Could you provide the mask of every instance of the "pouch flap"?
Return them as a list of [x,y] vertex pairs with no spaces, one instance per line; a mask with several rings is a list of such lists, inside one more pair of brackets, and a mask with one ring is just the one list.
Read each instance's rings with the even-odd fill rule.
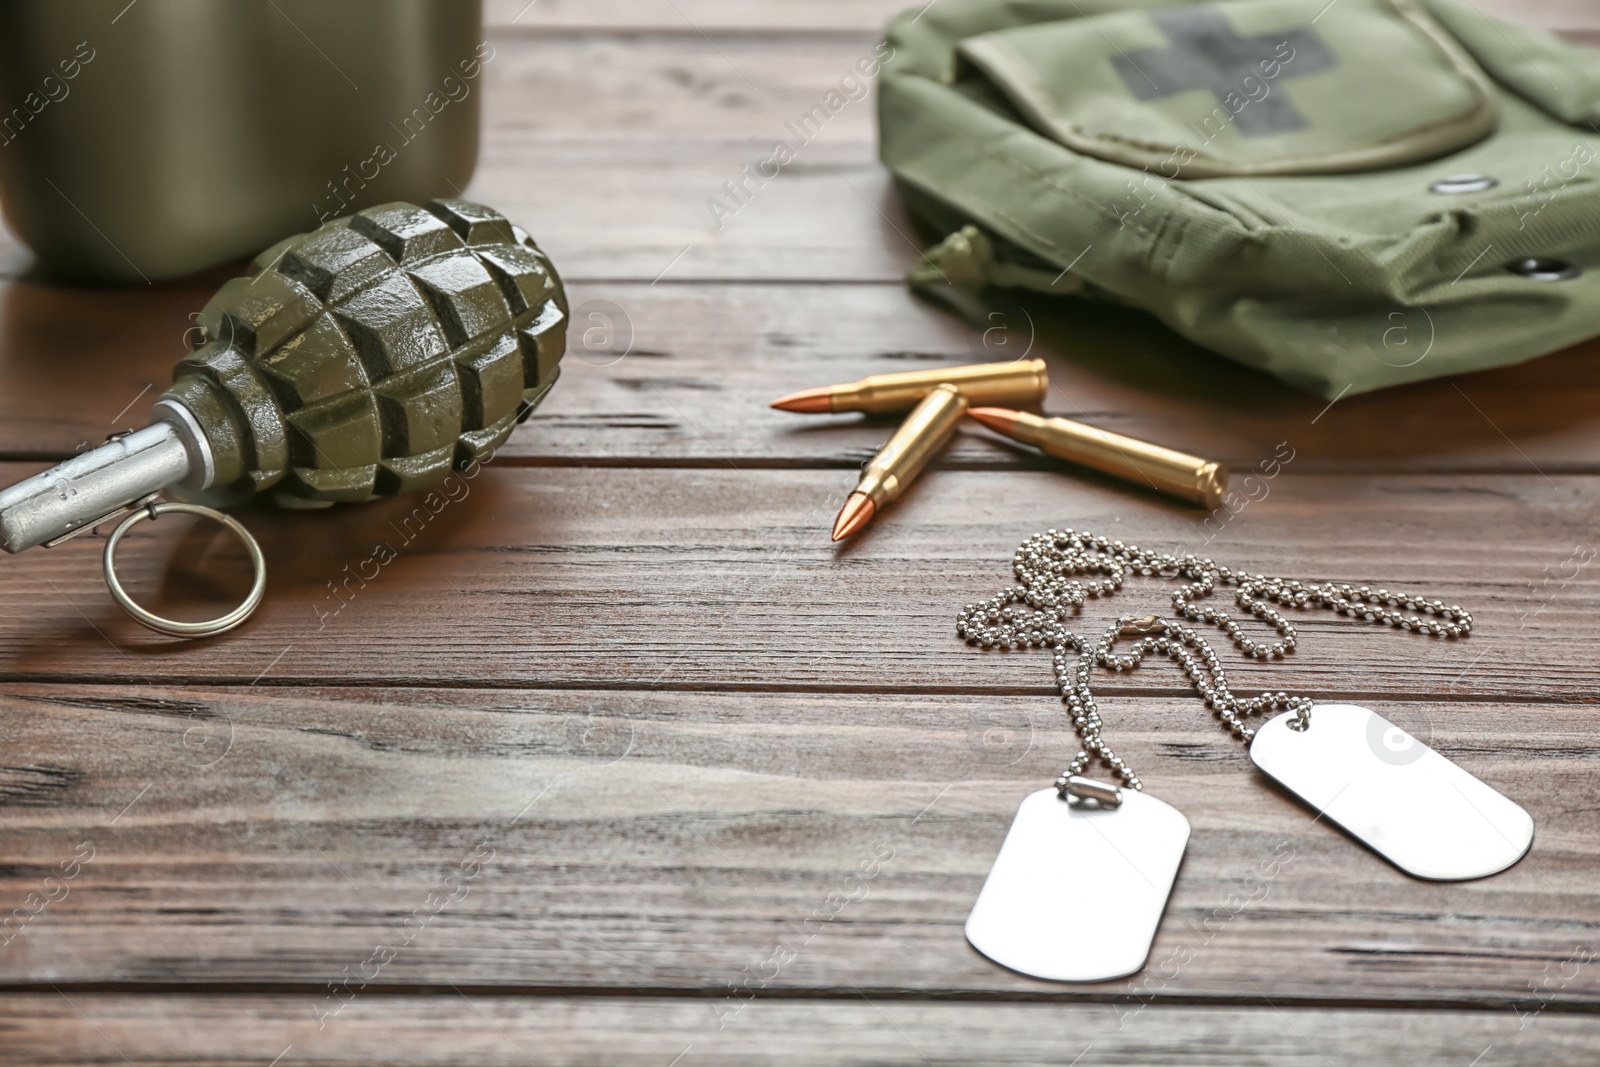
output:
[[1427,0],[1428,11],[1472,54],[1489,75],[1565,123],[1593,128],[1600,120],[1600,51],[1559,39],[1548,32],[1486,16],[1471,0]]
[[1493,132],[1499,116],[1493,86],[1478,65],[1432,17],[1408,0],[1343,0],[1324,6],[1302,0],[1224,0],[1214,3],[1120,12],[1018,26],[965,39],[957,49],[965,74],[975,69],[995,85],[1037,131],[1078,152],[1176,177],[1329,173],[1383,169],[1432,158],[1470,145]]

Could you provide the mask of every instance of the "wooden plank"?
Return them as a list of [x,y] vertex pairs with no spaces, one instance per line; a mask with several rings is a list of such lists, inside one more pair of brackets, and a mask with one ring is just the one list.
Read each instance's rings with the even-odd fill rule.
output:
[[[1196,549],[1262,573],[1410,587],[1467,607],[1478,619],[1474,638],[1449,643],[1306,612],[1301,645],[1287,665],[1244,664],[1242,684],[1400,694],[1560,700],[1593,681],[1589,658],[1600,591],[1590,568],[1599,482],[1583,477],[1325,477],[1284,473],[1207,544],[1199,514],[1153,497],[1046,472],[937,472],[851,545],[829,547],[826,531],[852,481],[849,473],[758,470],[488,469],[444,496],[377,502],[319,515],[258,509],[243,514],[271,561],[266,601],[253,621],[228,640],[177,644],[141,629],[109,603],[92,537],[9,560],[0,575],[0,638],[9,680],[250,681],[268,667],[277,683],[346,680],[364,684],[758,687],[839,686],[856,677],[888,689],[1042,689],[1046,667],[1037,657],[976,654],[953,638],[956,609],[1005,585],[1015,544],[1052,523],[1120,534],[1144,545]],[[219,538],[215,566],[194,565],[207,542],[174,519],[169,526],[140,525],[123,544],[122,577],[135,596],[171,612],[215,613],[249,584],[240,548]],[[1090,621],[1165,605],[1166,590],[1151,589],[1087,611]],[[1172,682],[1140,679],[1134,690]]]
[[1095,1067],[1158,1062],[1225,1063],[1242,1067],[1326,1067],[1330,1063],[1391,1063],[1460,1067],[1476,1056],[1500,1066],[1585,1067],[1592,1063],[1596,1026],[1592,1018],[1546,1015],[1520,1033],[1508,1012],[1338,1011],[1213,1008],[1151,1008],[1125,1028],[1107,1007],[873,1002],[752,1002],[732,1026],[717,1030],[702,1003],[650,998],[507,998],[450,992],[436,997],[360,997],[336,1022],[319,1031],[299,999],[268,997],[140,997],[55,993],[8,998],[0,1012],[10,1047],[0,1061],[42,1067],[130,1062],[204,1063],[213,1067],[260,1067],[276,1055],[293,1065],[426,1065],[470,1062],[488,1067],[663,1067],[675,1060],[682,1067],[773,1065],[792,1067],[875,1067],[888,1063],[981,1063],[1005,1067]]
[[[920,251],[876,158],[875,101],[859,80],[847,84],[852,96],[825,120],[802,122],[861,62],[872,60],[875,36],[835,39],[738,38],[714,45],[693,33],[686,37],[496,38],[496,59],[484,66],[484,141],[478,172],[468,191],[522,222],[542,242],[567,277],[615,280],[774,279],[899,282]],[[795,155],[772,180],[763,180],[757,170],[782,141]],[[724,186],[743,182],[742,192],[730,193]]]
[[[493,53],[482,66],[484,147],[492,149],[515,139],[618,145],[622,143],[679,144],[681,158],[696,154],[683,142],[749,142],[763,147],[779,137],[796,138],[784,125],[805,115],[849,74],[857,84],[844,86],[855,96],[802,132],[830,144],[875,145],[875,104],[863,96],[876,77],[862,78],[855,64],[876,59],[878,39],[871,31],[834,37],[750,36],[713,44],[691,31],[685,36],[598,33],[567,37],[527,36],[491,37]],[[599,207],[605,203],[591,195],[584,206]],[[660,9],[674,18],[670,5]]]
[[[265,605],[246,628],[225,640],[182,644],[155,637],[120,615],[103,588],[98,545],[91,537],[10,560],[0,572],[0,658],[6,679],[249,682],[268,667],[277,684],[320,682],[787,689],[869,684],[876,688],[1047,691],[1043,654],[1007,656],[967,649],[952,636],[956,610],[1007,583],[1011,553],[1023,538],[1049,525],[1075,525],[1155,547],[1203,549],[1222,561],[1264,573],[1409,587],[1469,608],[1478,624],[1471,639],[1449,643],[1305,611],[1301,644],[1288,664],[1242,664],[1238,684],[1319,691],[1589,701],[1600,591],[1591,568],[1600,481],[1586,477],[1301,476],[1290,467],[1211,541],[1193,510],[1098,483],[1042,472],[937,472],[855,542],[830,548],[825,533],[853,477],[846,471],[493,469],[452,485],[455,496],[417,497],[319,513],[243,512],[271,564]],[[141,524],[123,544],[122,572],[132,594],[166,610],[215,613],[248,585],[240,548],[221,538],[215,566],[196,566],[206,542],[172,519],[166,527]],[[1131,611],[1163,608],[1168,591],[1146,586],[1114,603],[1089,607],[1087,627]],[[1174,684],[1169,673],[1127,682],[1136,693]]]
[[[1038,982],[991,965],[966,945],[960,927],[1020,798],[1049,784],[1076,745],[1052,700],[1042,697],[449,690],[8,686],[0,701],[6,756],[0,775],[0,899],[25,910],[0,958],[0,987],[51,993],[48,983],[177,989],[215,983],[302,995],[304,1011],[336,1009],[351,994],[454,984],[506,991],[597,990],[694,992],[700,1013],[735,1011],[751,992],[1122,1000],[1130,1013],[1144,1004],[1230,997],[1254,1003],[1497,1007],[1514,1030],[1513,1009],[1600,1010],[1600,933],[1600,848],[1591,827],[1599,746],[1592,708],[1534,704],[1382,702],[1382,711],[1526,806],[1539,827],[1531,855],[1507,873],[1472,883],[1423,883],[1404,876],[1264,780],[1193,700],[1108,699],[1107,734],[1154,792],[1186,813],[1195,830],[1148,969],[1130,979],[1084,986]],[[1092,912],[1091,893],[1070,887],[1063,906]],[[29,893],[55,898],[30,918]]]
[[[882,444],[894,422],[856,417],[808,418],[770,411],[766,404],[780,392],[872,374],[1033,355],[1048,357],[1054,388],[1047,407],[1062,414],[1230,463],[1240,478],[1282,453],[1296,471],[1496,471],[1552,474],[1600,469],[1600,344],[1592,343],[1526,365],[1342,399],[1335,406],[1197,349],[1139,313],[1085,303],[1040,301],[1008,308],[982,331],[891,286],[576,283],[570,286],[575,321],[561,383],[528,425],[516,431],[500,458],[518,464],[856,467]],[[148,291],[72,291],[18,281],[0,290],[0,455],[62,459],[117,430],[141,424],[183,350],[183,332],[225,272]],[[958,437],[941,462],[956,468],[1040,468],[1038,457],[973,427]]]
[[[771,154],[773,141],[685,146],[652,144],[578,145],[560,149],[542,140],[485,145],[478,174],[466,193],[527,224],[565,275],[575,280],[652,283],[658,281],[790,281],[899,285],[921,252],[888,178],[867,144],[806,145],[804,157],[782,173],[719,230],[707,204],[748,165],[754,166]],[[781,124],[768,137],[782,137]]]

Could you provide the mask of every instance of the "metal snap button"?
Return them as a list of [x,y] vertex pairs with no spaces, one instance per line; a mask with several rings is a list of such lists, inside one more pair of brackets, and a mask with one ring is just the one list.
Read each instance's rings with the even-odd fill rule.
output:
[[1479,192],[1493,188],[1500,184],[1498,179],[1490,176],[1478,174],[1460,174],[1446,177],[1432,183],[1429,187],[1431,192],[1444,195],[1454,195]]
[[1579,277],[1583,271],[1568,261],[1551,257],[1531,257],[1514,261],[1507,265],[1507,270],[1533,280],[1549,282],[1569,280]]

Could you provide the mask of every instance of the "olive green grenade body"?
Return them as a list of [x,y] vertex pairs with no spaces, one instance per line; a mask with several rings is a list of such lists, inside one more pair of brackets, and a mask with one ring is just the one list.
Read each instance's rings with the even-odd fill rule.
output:
[[293,507],[396,495],[437,482],[451,470],[488,456],[553,387],[564,348],[567,304],[557,272],[527,234],[491,209],[463,200],[435,200],[424,208],[398,202],[374,207],[281,242],[255,259],[251,275],[227,282],[199,314],[199,345],[178,365],[175,384],[165,396],[191,411],[209,440],[216,469],[207,494],[229,501],[270,489],[279,503]]
[[280,242],[253,260],[251,274],[227,282],[198,316],[198,344],[177,367],[175,384],[156,402],[153,423],[0,492],[0,548],[13,552],[66,537],[170,486],[206,504],[226,505],[268,490],[281,506],[319,507],[416,491],[489,456],[554,386],[564,348],[568,309],[560,278],[529,236],[491,208],[454,199],[378,205]]

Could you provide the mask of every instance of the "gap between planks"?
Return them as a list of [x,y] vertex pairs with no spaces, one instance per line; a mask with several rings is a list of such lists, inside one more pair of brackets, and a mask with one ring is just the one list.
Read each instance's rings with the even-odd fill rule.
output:
[[864,994],[850,1002],[755,1001],[724,1030],[699,1006],[683,1000],[578,996],[474,1001],[464,989],[429,998],[376,996],[359,1000],[326,1031],[290,998],[153,998],[85,995],[66,1002],[54,993],[17,998],[0,1009],[0,1025],[12,1037],[18,1063],[61,1065],[133,1061],[192,1062],[200,1038],[208,1065],[261,1067],[275,1056],[284,1064],[441,1064],[684,1067],[771,1065],[844,1067],[923,1062],[974,1063],[1029,1067],[1089,1067],[1179,1061],[1249,1067],[1327,1067],[1336,1062],[1399,1063],[1463,1067],[1495,1050],[1488,1063],[1552,1067],[1592,1064],[1592,1029],[1583,1018],[1550,1017],[1525,1033],[1513,1026],[1521,1017],[1478,1012],[1182,1007],[1154,1007],[1129,1028],[1122,1016],[1096,1006],[942,1004],[938,1001],[875,1003]]
[[[516,693],[656,693],[730,695],[874,696],[1057,699],[1057,692],[1047,686],[968,686],[899,684],[793,683],[789,684],[676,682],[642,679],[614,682],[589,680],[534,682],[469,677],[408,679],[347,677],[332,681],[325,676],[286,676],[252,678],[246,675],[165,675],[153,682],[141,675],[85,677],[58,673],[0,672],[0,697],[10,685],[70,686],[81,691],[83,686],[138,686],[140,691],[191,687],[212,689],[249,688],[264,690],[455,690]],[[1427,702],[1465,706],[1517,704],[1566,708],[1600,706],[1600,695],[1578,701],[1566,695],[1529,693],[1510,701],[1504,694],[1440,693],[1430,694]],[[1198,699],[1189,687],[1111,685],[1095,683],[1096,697],[1171,700]],[[1409,690],[1349,689],[1338,692],[1339,701],[1416,702],[1419,694]]]
[[[1142,1004],[1156,1007],[1261,1009],[1281,1005],[1298,1010],[1355,1010],[1399,1013],[1415,1011],[1498,1013],[1539,1008],[1539,1013],[1580,1017],[1600,1015],[1600,1002],[1539,1001],[1536,997],[1413,999],[1281,995],[1269,996],[1151,993],[1147,995],[1078,990],[1067,986],[1057,989],[945,989],[930,997],[929,990],[889,986],[852,986],[772,987],[753,994],[754,1000],[772,1002],[861,1002],[862,998],[904,1004],[1023,1004],[1077,1006]],[[418,981],[414,983],[368,983],[362,986],[362,996],[418,997],[461,994],[501,999],[574,997],[606,999],[645,997],[690,1003],[727,998],[728,984],[687,987],[637,985],[595,986],[563,984]],[[0,996],[62,993],[178,997],[202,994],[208,998],[324,996],[329,982],[235,981],[148,982],[140,981],[63,981],[0,981]]]

